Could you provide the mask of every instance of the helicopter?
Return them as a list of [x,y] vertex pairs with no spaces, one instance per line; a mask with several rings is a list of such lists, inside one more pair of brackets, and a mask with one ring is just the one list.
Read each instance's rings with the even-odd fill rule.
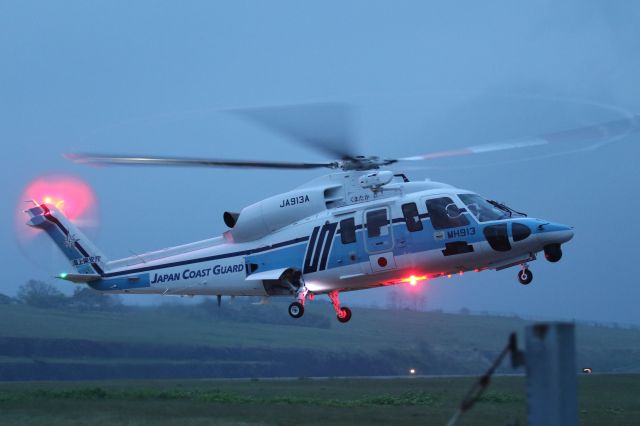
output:
[[[70,261],[73,272],[58,274],[57,278],[90,287],[104,293],[217,296],[219,305],[223,296],[292,297],[287,313],[293,318],[302,318],[306,302],[318,295],[328,295],[339,322],[346,323],[352,318],[352,310],[340,304],[339,293],[406,283],[414,286],[421,281],[473,271],[500,270],[518,266],[517,279],[523,286],[532,283],[533,274],[528,265],[542,253],[549,262],[558,262],[562,257],[562,246],[573,238],[575,230],[570,226],[530,216],[471,191],[433,180],[411,181],[405,173],[392,170],[390,166],[410,162],[523,148],[569,141],[589,141],[597,146],[640,129],[639,116],[517,140],[396,159],[354,155],[347,129],[347,115],[341,105],[316,104],[294,107],[273,107],[243,110],[241,114],[268,128],[319,149],[338,159],[326,162],[255,161],[137,155],[71,154],[66,157],[81,164],[292,169],[330,169],[330,173],[316,178],[293,189],[264,199],[237,211],[225,211],[222,220],[228,229],[217,237],[111,261],[54,204],[34,202],[34,206],[24,211],[30,216],[27,225],[44,230]],[[309,119],[323,124],[309,127]]]

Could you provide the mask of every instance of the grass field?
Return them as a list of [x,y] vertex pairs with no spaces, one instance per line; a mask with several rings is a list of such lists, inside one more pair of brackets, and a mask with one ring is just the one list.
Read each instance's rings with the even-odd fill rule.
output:
[[[330,424],[335,425],[360,424],[444,424],[454,412],[474,379],[463,377],[443,378],[369,379],[215,380],[179,381],[143,381],[8,383],[0,384],[0,425],[105,425],[116,424],[139,425],[254,425]],[[579,376],[579,417],[581,425],[640,425],[640,375],[599,375]],[[461,420],[460,424],[488,425],[526,424],[525,378],[521,377],[496,377],[483,397]]]
[[[129,308],[119,311],[86,311],[36,308],[24,305],[5,305],[0,310],[0,425],[130,425],[391,424],[444,424],[456,410],[474,379],[470,377],[372,379],[212,380],[186,380],[203,377],[408,375],[408,368],[416,368],[419,374],[456,373],[478,375],[487,369],[513,330],[521,334],[528,322],[519,318],[357,308],[350,324],[337,324],[328,306],[310,305],[310,315],[296,322],[287,317],[285,306],[275,303],[265,306],[230,304],[219,309],[211,306],[162,306],[150,308]],[[596,374],[579,377],[579,413],[581,425],[640,424],[640,373],[640,354],[640,330],[578,324],[575,331],[579,367],[589,366],[596,372],[621,372],[630,374]],[[524,377],[504,376],[495,378],[481,401],[462,418],[461,424],[499,425],[527,423]],[[146,380],[150,378],[182,378],[178,380]],[[500,371],[514,372],[506,363]],[[115,378],[137,378],[141,380],[106,380]],[[50,379],[66,381],[19,381]]]
[[[196,306],[167,306],[133,309],[121,312],[95,311],[76,311],[36,308],[23,305],[7,305],[0,308],[0,336],[15,336],[37,338],[64,338],[143,343],[165,343],[222,347],[240,344],[253,347],[307,348],[338,351],[359,349],[376,350],[392,347],[401,350],[414,350],[424,342],[436,347],[452,349],[473,347],[480,351],[494,349],[505,341],[510,331],[521,331],[529,321],[514,317],[450,314],[446,313],[354,308],[354,316],[348,324],[340,324],[336,321],[329,304],[325,302],[313,302],[307,307],[308,313],[299,320],[293,320],[286,314],[286,304],[250,305],[223,306],[220,310],[251,312],[251,322],[213,315],[218,308],[211,306],[213,313]],[[628,329],[580,325],[576,328],[578,344],[594,350],[604,347],[619,351],[640,348],[640,328]],[[311,317],[327,316],[327,326],[315,327]],[[328,339],[334,342],[329,348],[326,343]]]
[[[309,306],[309,315],[295,321],[288,317],[285,304],[273,303],[265,306],[236,303],[218,308],[214,306],[162,306],[146,308],[129,308],[119,311],[81,311],[70,309],[45,309],[22,305],[5,305],[0,307],[0,380],[68,380],[204,378],[221,377],[404,375],[411,368],[416,368],[419,374],[479,374],[487,368],[505,344],[511,331],[521,334],[528,322],[520,318],[358,308],[349,324],[339,324],[332,315],[328,303],[315,302]],[[576,328],[576,344],[579,368],[588,367],[599,373],[640,373],[640,330],[578,324]],[[507,373],[515,372],[505,365],[501,371]]]
[[[213,306],[162,306],[150,308],[131,308],[120,311],[85,311],[36,308],[24,305],[5,305],[0,308],[0,380],[143,378],[253,377],[283,376],[403,375],[410,368],[417,368],[420,374],[477,374],[487,368],[505,344],[510,332],[515,331],[521,335],[528,322],[520,318],[358,308],[354,310],[354,318],[347,324],[339,324],[332,315],[328,303],[315,302],[309,306],[309,314],[297,321],[288,317],[285,304],[254,305],[237,303],[219,308]],[[579,367],[591,367],[596,372],[640,373],[640,329],[601,327],[577,324],[576,341]]]

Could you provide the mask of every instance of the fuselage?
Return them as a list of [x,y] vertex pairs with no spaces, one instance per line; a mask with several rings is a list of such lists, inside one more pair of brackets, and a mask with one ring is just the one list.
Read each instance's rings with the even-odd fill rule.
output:
[[[326,208],[295,220],[258,238],[239,241],[234,240],[234,228],[224,236],[176,249],[111,262],[99,279],[88,283],[96,290],[118,293],[191,295],[232,295],[267,296],[291,294],[290,284],[282,280],[286,271],[295,270],[301,273],[309,291],[316,293],[356,290],[399,283],[417,279],[428,279],[475,270],[498,269],[522,264],[535,259],[536,254],[553,245],[559,245],[571,239],[574,234],[570,227],[520,215],[498,207],[472,192],[433,182],[403,182],[393,182],[372,191],[344,189],[343,196],[348,202],[331,204],[327,200],[327,186],[310,185],[272,198],[273,213],[286,217],[288,211],[308,208],[321,193]],[[237,237],[249,234],[238,226]]]

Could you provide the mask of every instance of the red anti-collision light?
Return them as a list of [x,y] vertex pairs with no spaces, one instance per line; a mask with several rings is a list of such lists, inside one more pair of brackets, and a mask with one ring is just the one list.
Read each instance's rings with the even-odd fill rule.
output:
[[73,176],[61,175],[48,175],[36,179],[29,184],[21,197],[21,201],[28,200],[32,200],[39,204],[42,203],[54,205],[59,209],[71,220],[79,218],[85,219],[93,215],[92,210],[95,208],[96,200],[94,193],[87,183]]
[[428,279],[429,278],[425,275],[419,276],[411,275],[410,277],[404,278],[400,281],[403,283],[408,283],[412,286],[416,286],[418,282],[423,281]]

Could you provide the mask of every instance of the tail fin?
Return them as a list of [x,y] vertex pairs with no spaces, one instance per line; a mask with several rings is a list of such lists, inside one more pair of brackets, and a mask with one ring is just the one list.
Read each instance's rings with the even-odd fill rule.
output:
[[31,218],[26,222],[29,226],[42,229],[48,234],[69,260],[71,264],[79,274],[88,275],[96,275],[101,276],[104,272],[108,260],[88,239],[82,232],[65,217],[63,213],[54,206],[50,204],[41,204],[25,211]]

